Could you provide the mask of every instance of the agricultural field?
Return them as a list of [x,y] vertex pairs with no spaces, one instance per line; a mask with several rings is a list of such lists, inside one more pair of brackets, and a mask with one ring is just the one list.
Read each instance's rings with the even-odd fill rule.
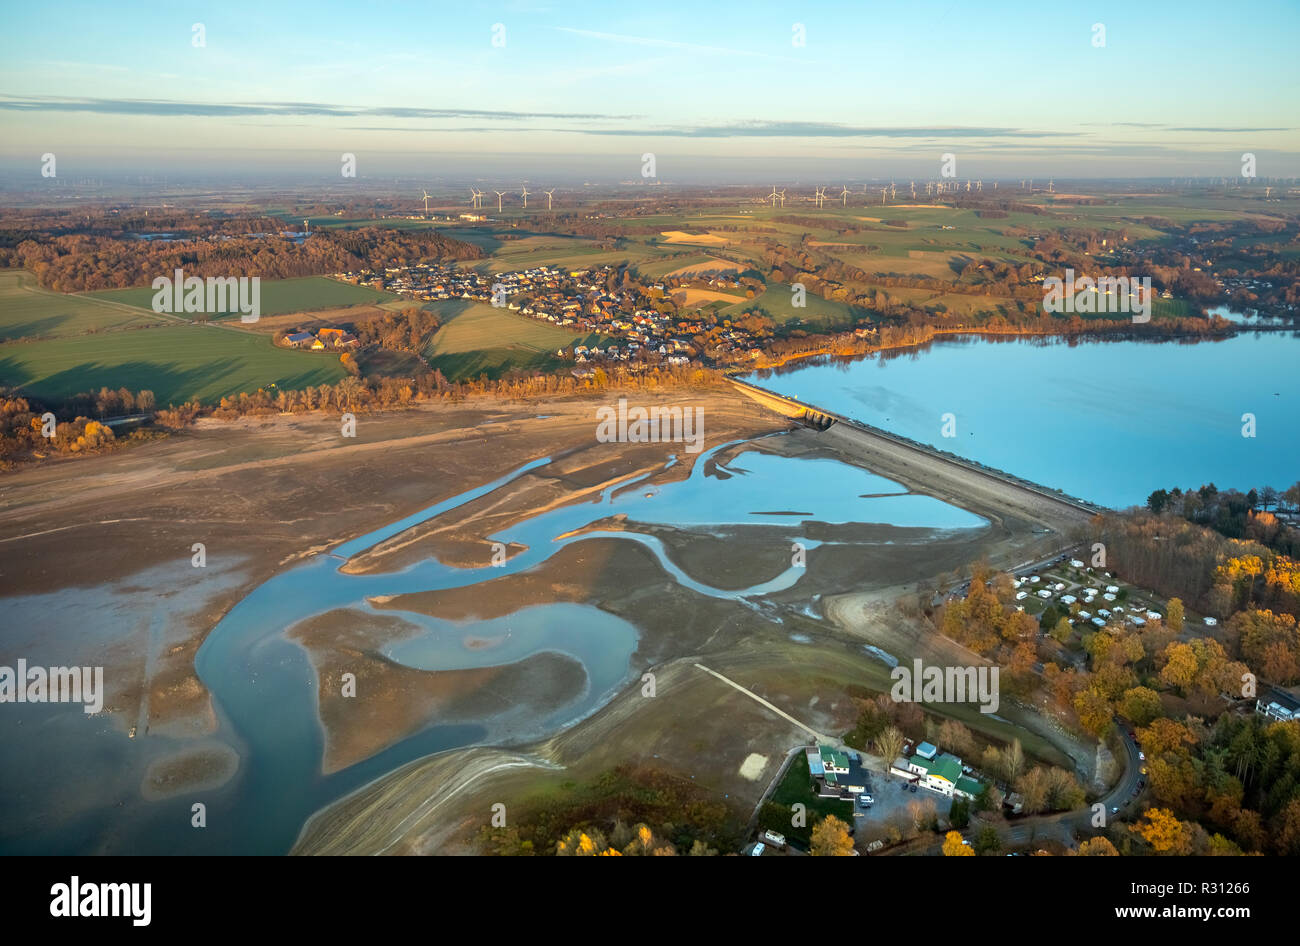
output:
[[864,309],[857,309],[844,303],[826,299],[811,292],[806,293],[804,308],[795,308],[792,304],[791,286],[780,283],[771,283],[764,293],[754,299],[744,300],[733,305],[719,309],[717,314],[720,319],[733,319],[745,312],[760,310],[777,323],[796,326],[802,323],[812,330],[848,328],[870,313]]
[[602,249],[597,241],[582,238],[557,235],[534,234],[517,240],[502,241],[487,260],[471,265],[481,273],[493,273],[522,270],[542,265],[552,265],[568,268],[585,268],[609,264],[636,263],[663,258],[664,252],[639,241],[627,241],[623,246],[610,250]]
[[144,314],[124,306],[86,297],[53,292],[39,288],[34,275],[22,270],[0,270],[0,342],[24,338],[66,337],[120,328],[148,325],[171,320],[166,315]]
[[429,305],[447,320],[430,341],[424,352],[431,363],[451,380],[475,378],[485,374],[493,379],[513,369],[552,369],[562,364],[555,354],[557,350],[572,344],[599,344],[604,338],[598,334],[581,335],[488,304],[452,302]]
[[284,389],[299,389],[307,385],[333,384],[346,374],[335,355],[278,349],[267,337],[216,326],[176,323],[167,326],[104,333],[0,346],[0,384],[17,387],[24,393],[52,401],[102,387],[152,390],[159,405],[175,404],[194,399],[212,403],[227,395],[274,385]]
[[[262,280],[260,288],[260,309],[263,316],[271,316],[344,306],[390,302],[399,298],[394,294],[321,276],[278,280]],[[110,290],[87,293],[82,297],[124,304],[151,311],[155,290],[147,286],[128,289]],[[233,319],[238,321],[238,313],[228,313],[213,320]]]

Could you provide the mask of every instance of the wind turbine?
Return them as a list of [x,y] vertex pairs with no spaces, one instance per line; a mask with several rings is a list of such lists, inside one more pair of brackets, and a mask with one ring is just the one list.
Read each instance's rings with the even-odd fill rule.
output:
[[494,191],[498,197],[498,212],[501,213],[502,211],[502,199],[505,192]]
[[527,198],[529,194],[527,190],[526,185],[524,185],[522,191],[523,202],[523,206],[526,210],[527,204]]
[[428,201],[430,197],[427,190],[423,191],[424,207],[424,212],[427,220],[428,214]]
[[970,192],[972,183],[970,179],[968,179],[966,183],[966,190],[968,193]]
[[1049,179],[1048,193],[1054,193],[1054,181],[1051,179]]
[[890,199],[892,200],[896,199],[896,188],[894,183],[892,180],[889,188],[890,192]]
[[886,201],[886,195],[888,191],[888,187],[882,187],[881,190],[882,201],[882,205],[884,205]]
[[548,198],[548,211],[550,211],[552,206],[552,200],[555,190],[553,189],[548,191],[544,191]]
[[783,210],[784,205],[785,195],[786,193],[784,189],[782,189],[779,195],[780,205]]
[[977,192],[982,192],[982,179],[981,179],[977,181]]
[[816,201],[818,208],[822,208],[825,197],[824,187],[817,187],[815,190],[814,200]]
[[472,208],[481,208],[481,200],[484,194],[471,186],[471,198]]
[[926,182],[926,192],[927,196],[931,196],[933,187],[933,182]]
[[846,206],[847,202],[847,197],[849,193],[847,186],[842,186],[842,206]]
[[911,196],[913,200],[916,198],[916,189],[915,182],[911,180],[910,184]]
[[774,185],[771,193],[767,199],[770,199],[772,203],[772,207],[775,209],[776,205],[779,195]]

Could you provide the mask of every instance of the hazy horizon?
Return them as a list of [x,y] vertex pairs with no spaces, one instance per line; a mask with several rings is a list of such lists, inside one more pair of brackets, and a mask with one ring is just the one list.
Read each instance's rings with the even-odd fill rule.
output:
[[811,9],[768,4],[703,8],[672,2],[644,11],[580,3],[552,9],[524,2],[478,9],[286,4],[270,8],[241,2],[195,14],[148,2],[127,10],[70,4],[10,10],[0,94],[0,168],[10,184],[29,173],[38,185],[41,155],[55,153],[64,179],[111,174],[338,180],[342,154],[357,156],[357,181],[389,177],[460,181],[497,175],[506,180],[610,183],[642,177],[643,154],[652,153],[661,182],[715,184],[937,177],[942,153],[955,154],[958,179],[1232,177],[1240,173],[1243,153],[1255,154],[1259,178],[1300,175],[1300,135],[1293,117],[1300,79],[1288,41],[1300,24],[1300,8],[1279,1],[1253,7],[1250,23],[1212,20],[1218,10],[1208,3],[1096,4],[1086,15],[1011,1],[975,12],[942,2],[878,12],[836,2]]

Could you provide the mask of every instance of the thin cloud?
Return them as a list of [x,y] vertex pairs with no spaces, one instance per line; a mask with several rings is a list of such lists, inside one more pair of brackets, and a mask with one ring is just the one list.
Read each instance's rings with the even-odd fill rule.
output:
[[190,116],[197,117],[291,117],[304,116],[358,118],[435,119],[491,119],[513,121],[537,119],[587,120],[633,120],[642,116],[592,113],[540,112],[456,108],[437,109],[388,106],[359,107],[299,102],[234,103],[213,103],[167,100],[73,98],[50,96],[24,98],[0,97],[0,110],[21,111],[82,112],[164,117]]
[[[594,127],[532,126],[524,129],[514,126],[423,127],[374,125],[345,126],[345,130],[430,133],[435,132],[529,132],[632,137],[713,138],[735,138],[758,137],[796,139],[819,138],[891,138],[906,141],[921,139],[930,140],[946,140],[972,138],[997,138],[1022,140],[1044,138],[1065,138],[1078,136],[1075,132],[1034,132],[1011,128],[977,127],[901,128],[857,127],[823,123],[754,121],[723,126],[679,127]],[[834,147],[859,147],[843,145]]]
[[1204,133],[1251,133],[1292,131],[1296,129],[1287,127],[1170,127],[1168,131],[1181,132]]
[[753,120],[725,125],[651,128],[603,128],[584,130],[587,134],[701,138],[763,137],[800,138],[836,138],[871,137],[917,139],[1065,137],[1076,133],[1037,132],[1005,127],[954,127],[856,126],[818,122]]

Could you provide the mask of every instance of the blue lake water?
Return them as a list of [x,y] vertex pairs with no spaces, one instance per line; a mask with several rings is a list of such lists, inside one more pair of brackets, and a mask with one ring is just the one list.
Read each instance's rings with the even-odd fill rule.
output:
[[[847,362],[797,364],[789,370],[749,380],[768,389],[1114,508],[1142,504],[1156,488],[1195,487],[1213,481],[1219,488],[1288,487],[1300,478],[1300,336],[1292,332],[1245,332],[1223,340],[1197,343],[1036,339],[944,339],[920,348]],[[1243,437],[1244,414],[1255,415],[1255,437]],[[944,414],[953,414],[956,436],[944,437]]]

